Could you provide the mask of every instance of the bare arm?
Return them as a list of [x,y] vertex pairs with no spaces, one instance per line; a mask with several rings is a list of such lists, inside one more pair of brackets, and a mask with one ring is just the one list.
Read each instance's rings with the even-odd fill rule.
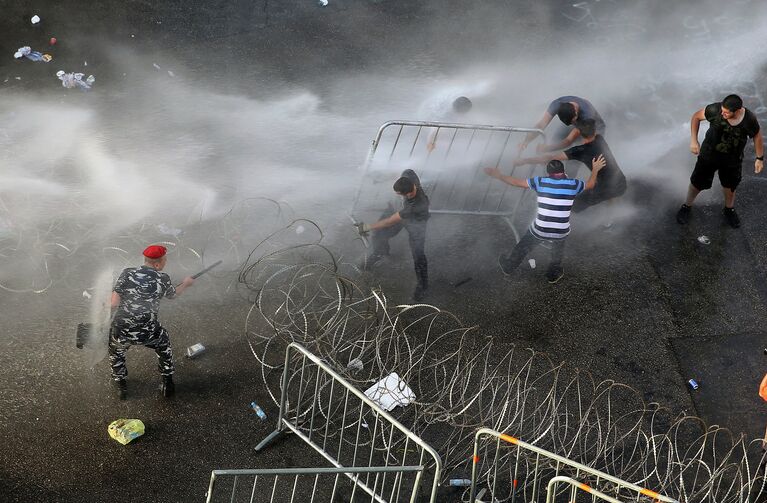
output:
[[403,221],[398,211],[391,216],[374,223],[369,226],[369,230],[375,230],[384,228],[389,227]]
[[195,280],[190,276],[183,279],[181,284],[175,287],[175,293],[174,297],[168,297],[171,298],[176,298],[179,296],[188,288],[193,284]]
[[700,124],[701,121],[705,120],[705,108],[703,108],[694,113],[691,118],[691,133],[690,150],[694,155],[698,155],[700,150],[700,146],[698,140],[698,136]]
[[113,291],[111,297],[110,307],[113,308],[117,308],[119,305],[121,301],[121,297],[120,296],[117,292]]
[[507,184],[518,187],[523,188],[529,188],[527,180],[517,178],[510,176],[503,175],[498,168],[485,168],[484,171],[487,175],[497,179]]
[[603,155],[599,155],[601,156],[592,159],[592,168],[591,175],[587,181],[585,185],[585,190],[590,190],[595,187],[598,173],[605,167],[606,161]]
[[555,144],[543,144],[538,146],[536,150],[540,153],[552,151],[563,150],[569,146],[581,136],[580,131],[575,127],[567,136],[566,138]]
[[[553,118],[553,116],[547,110],[539,120],[532,128],[544,130]],[[523,142],[519,144],[519,150],[520,154],[528,146],[531,141],[536,137],[536,133],[527,133],[527,134]]]
[[555,160],[566,161],[568,158],[563,151],[557,152],[545,153],[539,156],[517,159],[513,161],[513,165],[516,166],[528,164],[541,164],[546,163],[551,160]]
[[[753,138],[755,150],[755,154],[757,158],[763,157],[764,153],[764,149],[763,138],[761,130],[755,134]],[[755,159],[755,173],[757,174],[761,172],[764,164],[763,160]]]

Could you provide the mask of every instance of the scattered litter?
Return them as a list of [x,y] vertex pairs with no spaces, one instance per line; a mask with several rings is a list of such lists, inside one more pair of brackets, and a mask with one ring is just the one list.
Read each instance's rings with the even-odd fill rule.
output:
[[19,48],[14,54],[14,58],[17,59],[24,57],[32,61],[39,62],[37,61],[49,62],[53,59],[51,55],[42,53],[38,51],[32,51],[30,46],[25,46]]
[[186,354],[188,358],[194,358],[199,355],[206,351],[206,348],[201,343],[197,343],[187,348]]
[[169,70],[167,72],[170,77],[175,77],[175,76],[174,72],[173,72]]
[[530,258],[528,261],[529,264],[531,269],[535,269],[536,267],[536,263],[535,259]]
[[20,81],[21,80],[23,79],[19,76],[16,76],[15,79]]
[[450,479],[449,482],[448,486],[459,487],[466,487],[471,486],[472,481],[469,479]]
[[688,381],[688,385],[692,388],[690,389],[697,390],[699,387],[699,383],[694,379],[689,379]]
[[143,435],[145,431],[145,427],[142,421],[138,419],[119,419],[112,422],[108,427],[108,432],[111,437],[123,445],[125,445],[135,439]]
[[31,23],[34,25],[38,24],[41,20],[41,19],[38,15],[34,15],[31,19]]
[[385,411],[391,411],[397,406],[405,407],[416,398],[414,392],[409,388],[405,382],[401,380],[397,373],[393,372],[383,379],[366,390],[365,395],[382,407]]
[[92,297],[92,295],[86,290],[85,289],[82,293],[82,295],[84,298],[91,299]]
[[711,242],[709,237],[705,235],[702,235],[697,238],[697,239],[699,242],[705,245],[707,245]]
[[180,229],[168,226],[164,222],[156,226],[158,231],[166,235],[170,235],[177,238],[182,235],[183,235],[184,231]]
[[354,358],[348,363],[347,368],[352,370],[359,371],[363,370],[364,366],[362,361],[358,358]]
[[133,34],[131,34],[131,38],[135,38],[135,35]]
[[296,234],[301,234],[305,231],[305,227],[302,225],[298,225],[296,228]]
[[91,89],[92,84],[96,81],[94,75],[90,75],[83,81],[84,73],[66,73],[60,70],[55,74],[62,82],[62,86],[69,89],[79,87],[85,90]]
[[319,6],[324,7],[328,5],[328,0],[319,0],[318,2]]
[[153,67],[158,70],[161,70],[161,68],[159,64],[155,63],[153,63]]
[[88,65],[87,61],[84,61],[84,66],[88,66]]
[[260,407],[256,402],[251,402],[250,407],[255,411],[259,418],[263,421],[267,419],[267,415],[266,414]]
[[54,45],[57,43],[57,38],[53,37],[51,37],[49,41],[49,45],[53,46]]

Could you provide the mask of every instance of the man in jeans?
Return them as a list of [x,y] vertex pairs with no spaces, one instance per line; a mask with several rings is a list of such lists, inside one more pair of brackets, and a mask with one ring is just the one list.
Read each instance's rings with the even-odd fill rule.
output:
[[[734,228],[740,227],[740,220],[734,208],[735,191],[741,180],[743,154],[748,138],[753,138],[756,158],[753,171],[757,174],[763,170],[763,140],[758,122],[755,115],[743,106],[742,99],[736,95],[729,95],[723,99],[721,103],[713,103],[698,111],[691,117],[691,138],[690,149],[693,154],[698,156],[690,181],[685,203],[678,210],[676,218],[678,223],[684,225],[688,223],[693,203],[700,191],[711,188],[715,172],[717,172],[724,196],[723,215],[730,226]],[[698,143],[699,126],[704,119],[710,123],[702,145]]]
[[501,255],[498,260],[504,274],[510,275],[518,266],[531,249],[544,241],[552,242],[551,259],[547,274],[548,283],[556,283],[564,276],[564,269],[561,264],[564,252],[565,239],[570,231],[569,219],[575,197],[585,190],[590,190],[595,186],[598,173],[607,164],[604,156],[592,159],[592,170],[590,178],[585,183],[581,180],[567,178],[563,163],[558,160],[552,160],[546,165],[547,176],[522,179],[502,175],[497,168],[486,168],[485,173],[510,185],[536,191],[538,208],[536,218],[527,232],[514,247],[510,255]]
[[429,218],[429,200],[423,190],[418,176],[413,170],[407,169],[393,185],[394,191],[403,197],[403,205],[401,210],[392,214],[382,214],[382,219],[372,224],[357,223],[360,235],[365,235],[372,231],[372,242],[373,250],[366,262],[366,269],[370,268],[389,253],[389,240],[400,232],[403,228],[407,231],[418,284],[413,295],[414,301],[421,301],[425,295],[428,285],[428,266],[424,248],[425,244],[427,222]]

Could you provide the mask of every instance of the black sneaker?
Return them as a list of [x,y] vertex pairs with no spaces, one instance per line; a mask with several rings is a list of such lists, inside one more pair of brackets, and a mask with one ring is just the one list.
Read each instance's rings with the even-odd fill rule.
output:
[[509,276],[512,274],[513,270],[508,267],[507,263],[506,263],[508,259],[508,255],[501,254],[498,258],[498,261],[500,268],[504,275]]
[[125,379],[121,379],[119,380],[114,380],[115,386],[116,387],[119,400],[126,400],[127,396],[127,383]]
[[554,270],[549,270],[546,274],[547,279],[550,284],[554,284],[558,282],[564,275],[564,268],[561,267]]
[[162,376],[161,391],[162,395],[166,398],[169,398],[173,396],[175,391],[175,388],[173,380],[172,375],[168,376]]
[[683,204],[678,211],[676,217],[676,221],[681,225],[686,225],[689,221],[691,210],[691,206],[685,205],[687,204]]
[[740,220],[734,208],[729,208],[725,207],[723,210],[723,214],[728,224],[733,228],[739,228],[741,224],[740,225]]

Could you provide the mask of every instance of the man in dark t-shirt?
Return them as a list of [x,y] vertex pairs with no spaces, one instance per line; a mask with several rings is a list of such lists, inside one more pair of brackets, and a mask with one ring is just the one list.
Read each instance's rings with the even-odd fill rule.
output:
[[[743,155],[748,138],[753,138],[756,156],[754,168],[757,175],[763,169],[763,140],[758,122],[755,115],[743,106],[742,99],[736,95],[729,95],[720,103],[713,103],[698,111],[691,117],[691,138],[690,149],[692,153],[698,156],[690,181],[686,200],[677,213],[677,223],[684,225],[689,221],[692,204],[700,191],[711,188],[714,176],[717,171],[724,195],[723,215],[730,226],[737,229],[740,225],[740,220],[734,208],[735,191],[741,180]],[[698,143],[699,126],[702,120],[706,120],[710,123],[702,145]]]
[[366,269],[371,267],[389,253],[389,240],[405,228],[409,236],[409,241],[418,283],[413,296],[415,301],[421,301],[428,287],[428,270],[425,249],[426,226],[429,218],[429,200],[422,188],[417,174],[411,169],[403,171],[400,178],[394,183],[393,190],[403,197],[403,205],[401,210],[392,214],[385,213],[380,220],[372,224],[357,224],[360,234],[365,235],[372,231],[372,243],[373,249],[366,261]]
[[[580,121],[589,120],[594,121],[597,134],[604,136],[606,127],[605,123],[601,116],[591,102],[581,97],[568,95],[559,97],[553,100],[548,106],[542,117],[533,127],[542,130],[546,128],[556,115],[562,123],[569,128],[567,136],[556,143],[549,145],[538,145],[537,149],[538,153],[565,149],[578,139],[581,133],[576,124]],[[535,137],[535,133],[529,133],[519,147],[520,155]]]
[[625,176],[619,166],[607,143],[601,135],[596,133],[596,122],[592,119],[584,119],[577,122],[576,126],[585,143],[563,151],[542,154],[536,157],[518,159],[514,161],[514,166],[536,163],[545,163],[551,160],[578,160],[592,170],[593,160],[603,156],[606,162],[605,166],[598,174],[596,185],[592,189],[583,191],[575,200],[572,208],[572,212],[579,212],[593,205],[619,197],[625,193],[627,185]]

